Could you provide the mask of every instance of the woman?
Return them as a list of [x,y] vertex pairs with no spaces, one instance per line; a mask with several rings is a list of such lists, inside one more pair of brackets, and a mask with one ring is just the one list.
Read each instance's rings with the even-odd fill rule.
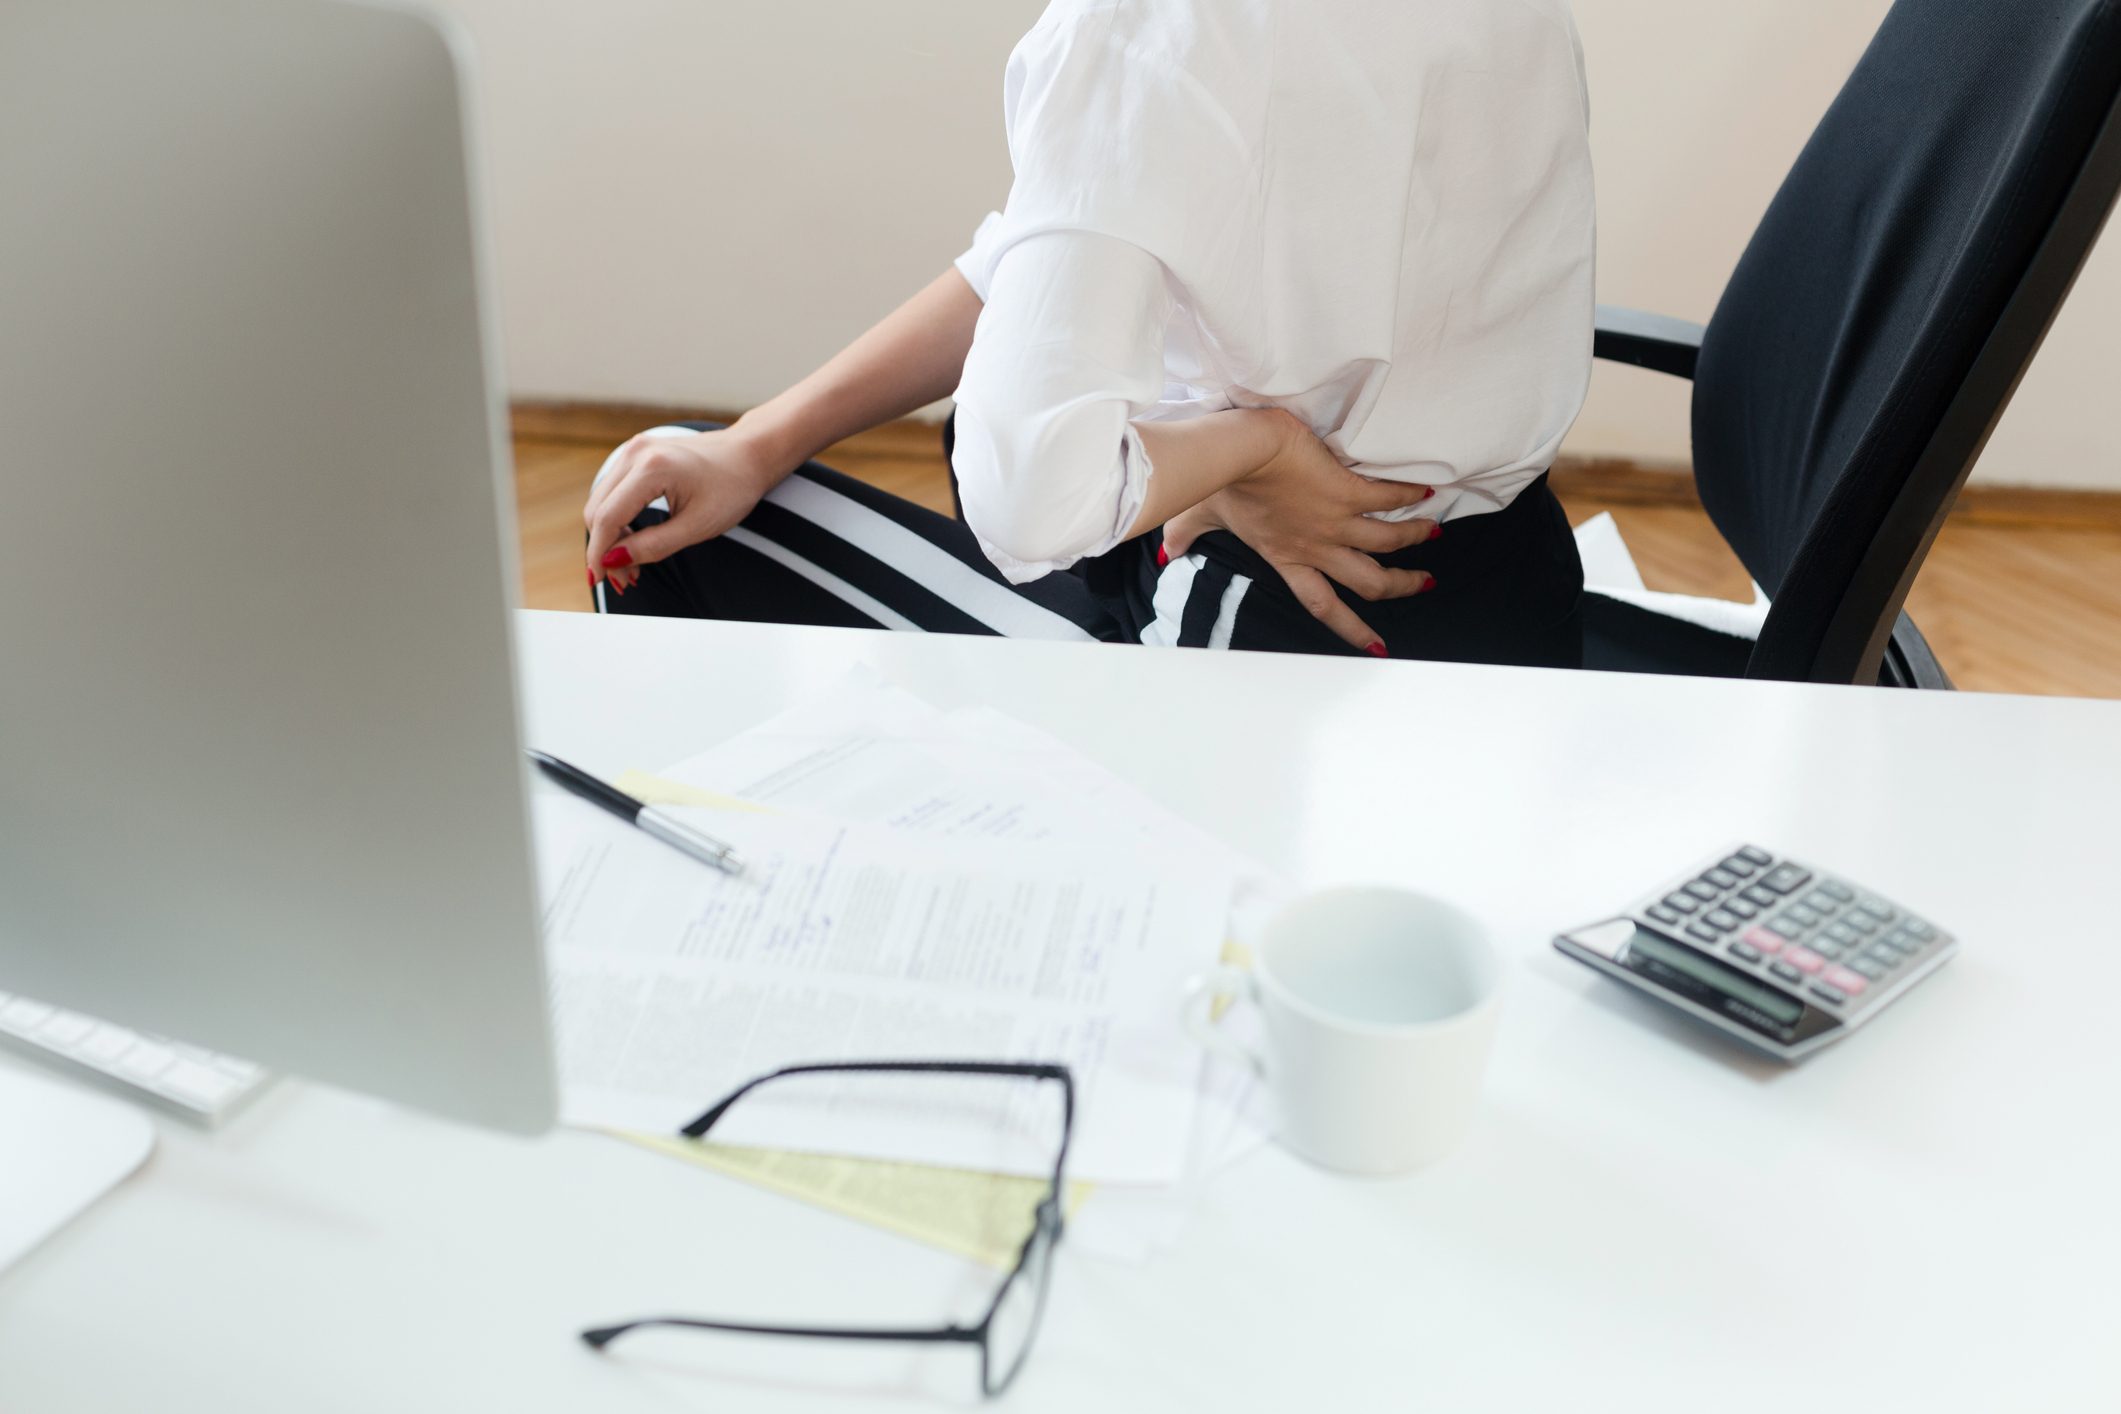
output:
[[[1565,0],[1056,0],[1012,55],[1004,87],[1014,187],[953,267],[809,378],[724,429],[658,428],[614,452],[586,508],[589,576],[606,611],[1561,665],[1579,664],[1581,564],[1544,473],[1581,404],[1590,368],[1594,218],[1581,55]],[[826,445],[955,393],[956,522],[871,490],[807,461]]]

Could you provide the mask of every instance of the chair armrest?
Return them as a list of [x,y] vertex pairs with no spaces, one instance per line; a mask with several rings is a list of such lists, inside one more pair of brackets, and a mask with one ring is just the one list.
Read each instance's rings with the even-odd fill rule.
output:
[[1596,358],[1638,366],[1689,380],[1693,379],[1705,327],[1683,320],[1620,307],[1600,305],[1596,308],[1594,352]]
[[1952,691],[1954,685],[1923,634],[1904,611],[1899,617],[1888,643],[1881,666],[1880,682],[1883,686],[1932,691]]

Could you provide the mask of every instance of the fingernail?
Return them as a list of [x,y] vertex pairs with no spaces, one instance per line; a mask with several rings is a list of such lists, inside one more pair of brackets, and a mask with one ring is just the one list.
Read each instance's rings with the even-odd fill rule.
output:
[[597,579],[596,571],[585,568],[585,578],[588,585],[593,588],[596,583]]
[[1419,592],[1424,593],[1432,591],[1436,586],[1436,578],[1432,575],[1428,578],[1427,582]]
[[1156,554],[1156,561],[1159,569],[1167,567],[1169,562],[1169,554],[1167,548],[1160,544]]
[[1435,487],[1424,487],[1424,496],[1420,499],[1425,500],[1432,498],[1435,494]]
[[609,581],[618,596],[623,597],[626,591],[626,584],[621,580],[615,578]]
[[1442,528],[1440,523],[1433,523],[1429,534],[1428,539],[1432,541],[1440,537]]
[[601,565],[606,568],[616,568],[631,565],[633,561],[630,551],[625,545],[618,545],[607,551],[600,560]]
[[1388,651],[1383,641],[1374,641],[1367,645],[1364,651],[1373,657],[1382,658],[1388,657]]

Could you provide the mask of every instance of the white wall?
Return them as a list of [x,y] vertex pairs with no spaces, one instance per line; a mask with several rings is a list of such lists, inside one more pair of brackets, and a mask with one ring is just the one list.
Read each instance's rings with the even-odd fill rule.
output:
[[[1008,187],[998,94],[1003,60],[1044,0],[439,0],[467,24],[480,56],[482,116],[512,385],[518,394],[742,407],[790,382],[942,268]],[[1590,67],[1601,202],[1601,298],[1703,320],[1784,171],[1889,4],[1878,0],[1575,0]],[[2105,410],[2121,360],[2121,254],[2101,248],[1992,444],[1979,474],[1986,481],[2121,488],[2121,430]],[[1676,460],[1686,457],[1686,387],[1639,371],[1602,367],[1570,450]]]

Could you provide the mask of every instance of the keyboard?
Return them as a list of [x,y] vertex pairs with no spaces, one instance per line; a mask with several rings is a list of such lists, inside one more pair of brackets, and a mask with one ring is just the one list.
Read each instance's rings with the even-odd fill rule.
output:
[[136,1032],[86,1015],[0,991],[0,1044],[74,1075],[208,1127],[216,1125],[241,1108],[271,1082],[271,1074],[252,1063],[154,1035]]

